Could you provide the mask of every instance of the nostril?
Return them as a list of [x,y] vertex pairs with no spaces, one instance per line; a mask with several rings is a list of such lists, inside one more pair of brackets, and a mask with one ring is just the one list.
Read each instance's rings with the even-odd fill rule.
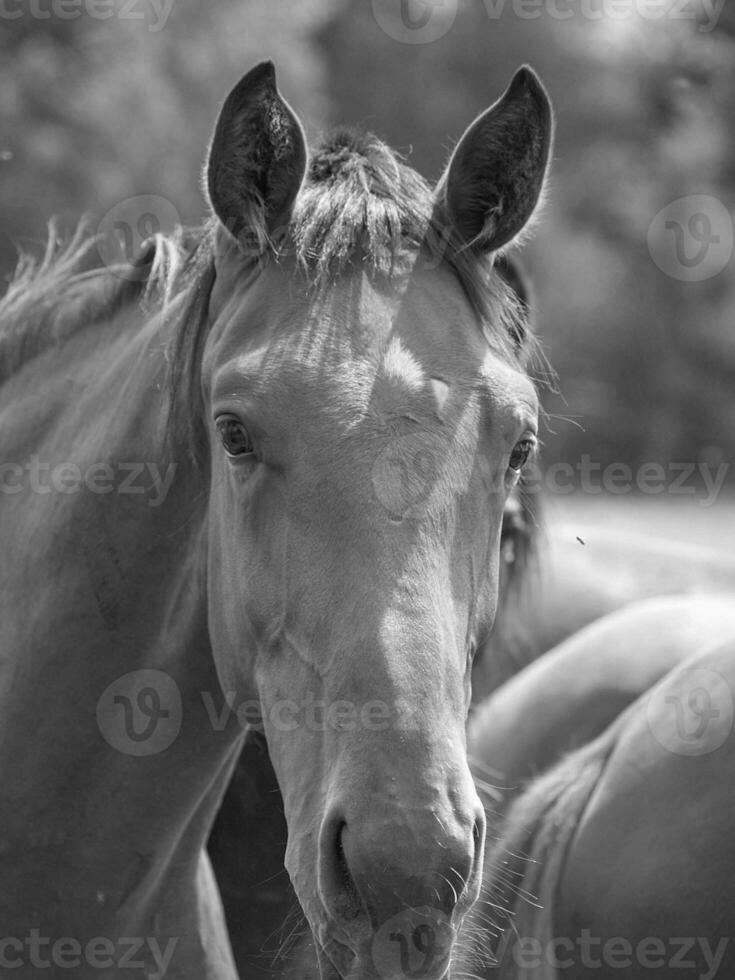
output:
[[472,899],[477,897],[482,879],[482,870],[484,858],[484,850],[486,831],[486,818],[484,808],[480,807],[473,825],[473,858],[471,872],[467,884],[468,896]]
[[343,890],[351,896],[357,897],[357,890],[348,865],[344,844],[344,836],[347,826],[345,822],[342,822],[337,829],[335,841],[336,861],[336,866],[337,874],[342,886]]
[[345,849],[344,837],[348,826],[344,820],[333,819],[323,831],[321,841],[321,855],[320,866],[322,895],[330,911],[337,916],[344,919],[353,919],[361,912],[361,905],[356,885],[350,871]]
[[473,832],[473,841],[476,854],[483,847],[484,843],[486,828],[486,822],[484,812],[474,821]]
[[442,814],[442,834],[436,834],[436,813],[429,807],[427,816],[419,815],[411,823],[393,810],[381,820],[360,818],[350,822],[341,809],[326,816],[319,837],[318,888],[325,911],[331,917],[354,926],[359,918],[365,925],[383,922],[404,908],[430,906],[450,916],[455,908],[461,914],[479,893],[483,859],[485,828],[484,811],[477,800],[477,810],[470,805],[461,816]]

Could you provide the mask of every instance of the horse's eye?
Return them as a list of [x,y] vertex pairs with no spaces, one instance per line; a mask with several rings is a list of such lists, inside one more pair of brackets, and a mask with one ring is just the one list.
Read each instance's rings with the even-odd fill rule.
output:
[[511,453],[509,461],[509,468],[515,471],[520,471],[527,461],[535,446],[535,441],[530,438],[524,438],[518,442]]
[[244,425],[238,420],[232,417],[224,417],[217,420],[216,424],[224,447],[228,455],[232,457],[241,456],[252,453],[254,449],[250,435]]

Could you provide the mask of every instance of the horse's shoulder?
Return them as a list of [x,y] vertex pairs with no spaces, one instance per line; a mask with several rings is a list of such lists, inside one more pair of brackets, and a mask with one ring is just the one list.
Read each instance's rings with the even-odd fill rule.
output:
[[544,770],[570,749],[589,742],[617,718],[625,708],[697,649],[705,636],[710,642],[735,633],[735,607],[730,596],[689,595],[643,599],[616,611],[579,631],[508,680],[476,712],[471,725],[470,741],[472,753],[500,772],[511,782],[526,779],[533,773]]
[[[554,942],[556,927],[554,919],[554,897],[565,859],[581,816],[602,775],[614,739],[609,729],[593,742],[570,754],[530,784],[511,804],[499,825],[489,829],[489,844],[485,862],[483,897],[470,915],[470,931],[475,918],[486,920],[489,906],[497,939],[490,943],[487,958],[499,978],[517,978],[520,963],[528,961],[522,974],[530,980],[549,980],[557,975],[548,960],[540,952]],[[489,962],[467,964],[485,969]]]
[[722,869],[731,868],[735,853],[730,827],[735,809],[735,781],[731,778],[735,759],[735,639],[730,639],[682,661],[639,699],[616,722],[614,746],[581,818],[560,879],[559,894],[567,929],[602,922],[618,936],[647,922],[650,931],[667,921],[669,929],[692,927],[692,909],[702,930],[715,918],[725,892],[729,901],[735,899],[735,889]]

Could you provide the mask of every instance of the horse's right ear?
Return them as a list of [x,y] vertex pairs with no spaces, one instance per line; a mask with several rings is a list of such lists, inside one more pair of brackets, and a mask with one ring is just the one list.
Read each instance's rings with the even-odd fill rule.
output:
[[299,120],[277,90],[273,63],[266,60],[245,75],[227,97],[215,127],[206,168],[206,185],[212,208],[222,224],[239,242],[243,248],[264,250],[288,221],[305,172],[307,155],[305,138]]
[[549,159],[553,135],[553,119],[550,101],[542,84],[534,72],[527,65],[518,71],[503,96],[472,123],[461,138],[437,187],[437,198],[464,244],[485,252],[496,251],[511,241],[529,221],[541,194]]

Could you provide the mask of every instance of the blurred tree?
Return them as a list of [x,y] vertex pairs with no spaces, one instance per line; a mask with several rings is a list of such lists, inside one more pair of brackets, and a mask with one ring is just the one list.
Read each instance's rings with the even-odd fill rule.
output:
[[[45,239],[47,218],[56,214],[70,223],[88,210],[96,221],[123,200],[139,195],[160,195],[171,203],[162,218],[178,213],[184,223],[199,222],[206,211],[199,184],[200,171],[219,104],[244,71],[266,56],[278,63],[280,84],[306,119],[323,126],[328,114],[325,79],[310,37],[334,7],[335,0],[305,0],[295,5],[274,4],[264,0],[227,0],[205,7],[194,0],[176,0],[165,23],[158,25],[152,4],[115,2],[115,16],[99,20],[80,2],[77,17],[40,19],[19,4],[23,17],[0,17],[0,176],[0,269],[6,276],[15,264],[18,243]],[[35,5],[43,11],[54,9],[50,0]]]

